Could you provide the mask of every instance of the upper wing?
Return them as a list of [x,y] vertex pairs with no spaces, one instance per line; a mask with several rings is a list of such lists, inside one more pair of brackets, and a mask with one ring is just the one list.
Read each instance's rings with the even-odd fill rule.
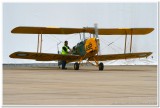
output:
[[71,62],[76,61],[80,59],[80,56],[76,55],[67,55],[57,54],[43,53],[29,52],[15,52],[11,54],[10,57],[10,58],[14,58],[27,59],[31,59],[39,61],[47,61],[60,60],[64,60],[68,62]]
[[[16,33],[31,34],[69,34],[80,33],[84,32],[93,34],[95,33],[95,29],[93,28],[62,28],[46,27],[18,27],[14,28],[11,32],[12,33]],[[98,34],[101,35],[123,35],[127,34],[140,35],[144,35],[149,33],[153,31],[155,29],[151,28],[114,28],[110,29],[106,28],[99,28],[98,30]]]
[[[153,53],[151,52],[141,52],[139,53],[133,53],[119,54],[113,54],[103,55],[99,55],[95,56],[95,59],[98,61],[114,60],[123,59],[137,58],[147,57]],[[92,58],[88,59],[91,61],[94,61],[94,59]]]
[[14,28],[11,32],[12,33],[16,33],[31,34],[70,34],[79,33],[83,32],[83,29],[79,28],[59,28],[45,27],[18,27]]
[[130,34],[135,35],[144,35],[149,33],[153,31],[155,29],[151,28],[120,28],[116,29],[118,28],[114,28],[112,29],[98,29],[98,34],[101,35],[126,35],[127,34],[132,35]]

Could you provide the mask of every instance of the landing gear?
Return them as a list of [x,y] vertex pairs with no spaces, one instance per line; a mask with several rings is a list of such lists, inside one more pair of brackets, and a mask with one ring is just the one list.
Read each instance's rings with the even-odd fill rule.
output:
[[77,63],[74,63],[74,68],[75,70],[79,70],[79,63],[75,62]]
[[104,66],[102,62],[100,63],[99,64],[99,70],[103,70],[104,68]]

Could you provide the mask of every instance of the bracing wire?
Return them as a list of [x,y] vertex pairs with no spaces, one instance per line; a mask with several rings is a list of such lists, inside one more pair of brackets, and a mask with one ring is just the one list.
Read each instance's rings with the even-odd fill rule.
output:
[[[48,35],[52,37],[47,37],[46,35],[46,37],[55,41],[58,43],[59,42],[61,42],[57,37],[51,34]],[[50,51],[48,50],[53,49],[53,46],[49,47],[50,48],[43,50],[46,51]]]
[[[56,35],[50,34],[48,35],[52,36],[52,39],[55,38],[57,42],[60,42],[62,41],[55,36]],[[58,40],[59,41],[57,41],[57,40]]]
[[103,43],[107,44],[106,43],[108,44],[100,50],[102,51],[103,50],[108,46],[109,47],[116,52],[120,53],[117,51],[112,47],[111,46],[111,45],[118,48],[118,49],[122,50],[124,50],[113,43],[117,41],[122,37],[118,37],[118,38],[111,42],[109,42],[103,39],[101,39]]
[[[55,39],[57,43],[62,42],[62,40],[58,39],[55,35],[51,34],[48,34],[53,37],[51,37],[54,41]],[[73,38],[73,36],[70,36],[65,39],[63,40],[69,40]],[[51,49],[52,47],[53,49],[53,46],[49,48],[43,51],[47,51]]]
[[[109,46],[114,52],[119,53],[116,49],[111,46]],[[105,49],[108,45],[108,44],[106,46],[101,49],[101,51]],[[106,42],[109,43],[109,42],[103,40],[101,41],[104,42],[106,45]]]

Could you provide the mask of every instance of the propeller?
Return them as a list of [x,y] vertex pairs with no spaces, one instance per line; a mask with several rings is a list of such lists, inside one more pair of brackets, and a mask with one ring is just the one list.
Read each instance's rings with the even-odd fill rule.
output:
[[97,23],[94,24],[95,30],[95,35],[97,43],[98,49],[98,53],[96,54],[100,55],[101,54],[100,50],[101,52],[100,47],[100,43],[98,33],[98,27]]

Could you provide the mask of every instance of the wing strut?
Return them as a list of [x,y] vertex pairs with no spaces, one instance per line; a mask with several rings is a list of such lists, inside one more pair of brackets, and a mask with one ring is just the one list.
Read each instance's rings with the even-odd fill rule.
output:
[[132,46],[132,28],[131,31],[131,35],[130,46],[130,52],[131,54]]
[[40,54],[42,51],[42,32],[41,34],[41,39],[40,50]]
[[41,53],[42,51],[42,34],[43,33],[39,34],[38,35],[37,48],[37,53]]
[[38,35],[37,46],[37,54],[39,50],[39,33]]
[[124,55],[126,52],[126,48],[127,36],[127,31],[125,29],[126,37],[125,35],[125,40],[124,51]]
[[[126,54],[126,50],[127,44],[126,46],[127,40],[127,31],[125,29],[125,35],[126,33],[125,38],[124,50],[124,54]],[[132,50],[132,35],[133,37],[132,32],[133,30],[131,28],[131,33],[130,46],[130,54]]]

